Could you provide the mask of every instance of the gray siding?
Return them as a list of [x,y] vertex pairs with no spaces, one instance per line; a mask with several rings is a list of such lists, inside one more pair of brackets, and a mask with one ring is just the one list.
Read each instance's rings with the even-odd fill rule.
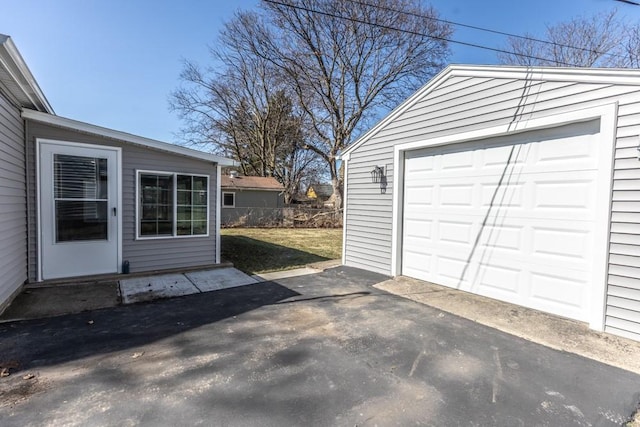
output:
[[265,208],[277,208],[283,206],[283,197],[279,191],[265,191],[253,190],[227,189],[223,188],[221,192],[231,192],[235,193],[235,207],[242,208],[258,207]]
[[[352,153],[348,165],[345,264],[387,274],[391,272],[392,205],[394,172],[393,167],[393,147],[398,144],[417,141],[506,124],[523,119],[532,119],[619,101],[619,111],[615,157],[608,287],[607,291],[606,330],[640,341],[640,163],[637,159],[638,134],[640,134],[640,87],[594,83],[531,81],[515,79],[452,77],[417,102]],[[370,172],[374,165],[387,165],[388,186],[385,194],[381,194],[378,185],[370,182]]]
[[[132,145],[114,140],[28,121],[27,126],[28,156],[28,175],[30,182],[28,196],[30,201],[29,218],[29,281],[37,280],[37,244],[36,226],[37,222],[36,201],[36,167],[35,150],[36,138],[42,138],[73,142],[122,147],[122,186],[123,240],[122,244],[123,260],[129,260],[131,272],[150,271],[174,268],[193,267],[215,264],[216,244],[215,217],[217,213],[216,202],[216,166],[208,162]],[[209,219],[210,236],[205,237],[166,238],[149,240],[136,240],[135,212],[136,206],[136,170],[148,170],[209,175],[210,192],[209,197],[210,212]]]
[[15,293],[27,279],[27,261],[26,196],[25,171],[24,131],[24,126],[18,109],[8,102],[0,92],[0,313]]
[[242,216],[250,215],[259,217],[264,217],[266,222],[274,218],[281,218],[282,214],[278,208],[282,208],[284,203],[282,194],[278,191],[270,191],[248,190],[229,188],[222,188],[223,193],[230,192],[235,194],[235,207],[222,207],[221,214],[221,221],[222,225],[230,225],[239,221]]

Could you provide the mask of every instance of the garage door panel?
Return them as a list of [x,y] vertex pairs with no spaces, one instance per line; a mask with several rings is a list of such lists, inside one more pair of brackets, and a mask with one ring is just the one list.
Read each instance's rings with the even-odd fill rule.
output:
[[407,199],[407,206],[409,209],[415,206],[420,207],[433,206],[434,186],[410,186],[409,184],[405,190],[405,196]]
[[473,170],[475,167],[475,151],[462,151],[450,153],[446,156],[441,156],[435,159],[436,168],[438,167],[443,170],[454,170],[459,173],[465,170]]
[[489,172],[495,169],[504,170],[506,166],[521,165],[527,161],[525,153],[519,152],[519,156],[511,146],[503,146],[501,147],[495,147],[492,149],[482,151],[481,166],[481,170]]
[[581,126],[563,128],[555,137],[550,131],[518,137],[519,144],[511,145],[502,137],[502,143],[482,142],[459,144],[456,148],[444,147],[423,150],[406,156],[405,177],[402,274],[581,320],[587,320],[589,290],[592,267],[598,164],[598,134],[571,135]]
[[[425,280],[429,280],[428,278],[433,274],[434,270],[432,266],[434,255],[426,251],[412,251],[408,250],[402,255],[404,256],[407,264],[406,275]],[[414,266],[420,266],[418,268]]]
[[498,250],[504,250],[517,253],[521,250],[524,235],[525,231],[523,226],[519,225],[495,224],[497,225],[487,225],[483,227],[483,233],[479,242],[482,247],[487,248],[492,248]]
[[597,145],[593,144],[585,143],[585,137],[581,135],[562,138],[556,138],[542,141],[537,144],[537,156],[536,163],[555,166],[560,163],[568,164],[573,168],[577,168],[582,167],[592,169],[597,168],[597,163],[596,159]]
[[592,211],[594,201],[592,196],[594,180],[592,179],[576,181],[559,180],[536,182],[534,183],[533,192],[534,208],[557,209],[585,210]]
[[456,169],[453,168],[443,169],[437,166],[432,169],[426,170],[413,171],[405,169],[405,173],[412,174],[411,179],[415,180],[420,179],[436,179],[440,177],[452,178],[452,179],[464,177],[496,177],[499,179],[502,177],[515,177],[523,175],[527,175],[545,173],[564,173],[568,172],[575,173],[578,171],[594,171],[598,160],[596,156],[588,162],[583,162],[578,165],[570,165],[572,169],[567,169],[567,162],[558,162],[551,164],[535,163],[532,161],[525,163],[517,163],[499,167],[483,167],[480,165],[474,168]]
[[466,275],[463,275],[469,264],[464,260],[455,255],[451,256],[442,255],[440,252],[434,261],[437,272],[437,277],[441,280],[445,280],[449,283],[451,283],[458,287],[464,282],[469,282],[466,279]]
[[474,184],[465,183],[465,184],[440,185],[436,188],[439,193],[438,206],[463,208],[467,207],[471,209],[474,205]]
[[407,163],[406,168],[406,173],[411,175],[411,177],[420,177],[422,172],[430,172],[434,170],[435,166],[435,156],[421,156],[413,158],[411,163]]
[[532,254],[555,259],[570,261],[581,261],[585,263],[590,259],[590,253],[584,249],[589,247],[590,243],[593,238],[592,234],[583,230],[570,230],[558,228],[538,227],[532,227]]
[[483,287],[490,288],[487,293],[491,293],[492,290],[496,292],[503,293],[505,298],[514,298],[518,299],[519,285],[523,282],[522,277],[525,273],[515,268],[492,265],[482,265],[479,271],[479,287]]
[[438,226],[438,238],[439,242],[445,242],[447,243],[462,244],[466,246],[471,245],[474,228],[474,224],[470,222],[458,221],[450,221],[440,220]]
[[513,209],[518,208],[522,209],[525,208],[525,194],[527,190],[524,182],[512,182],[500,185],[496,182],[490,183],[479,183],[481,198],[481,206],[484,208],[497,205],[511,208]]
[[581,280],[568,277],[563,273],[557,276],[550,274],[538,272],[532,274],[531,294],[531,298],[538,302],[540,307],[548,306],[547,310],[557,312],[554,307],[561,310],[571,306],[573,310],[578,310],[585,305],[584,294],[585,283]]

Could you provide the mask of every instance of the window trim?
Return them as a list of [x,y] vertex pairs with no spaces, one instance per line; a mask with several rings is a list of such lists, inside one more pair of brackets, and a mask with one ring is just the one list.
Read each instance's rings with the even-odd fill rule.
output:
[[[135,240],[151,240],[172,239],[201,238],[210,236],[211,220],[210,216],[211,214],[210,208],[211,202],[211,176],[207,174],[203,174],[186,172],[174,172],[153,170],[135,169],[135,176]],[[140,180],[141,174],[151,174],[169,176],[173,176],[173,197],[172,204],[173,214],[172,235],[144,236],[140,234],[141,205],[140,202]],[[207,209],[206,213],[207,229],[205,234],[189,235],[177,235],[177,209],[178,205],[177,200],[177,175],[196,177],[203,177],[207,179],[206,189],[207,193]]]
[[[222,207],[225,208],[235,208],[236,194],[236,192],[224,191],[222,193]],[[230,194],[233,195],[233,203],[232,205],[228,205],[224,204],[224,198],[226,194]]]

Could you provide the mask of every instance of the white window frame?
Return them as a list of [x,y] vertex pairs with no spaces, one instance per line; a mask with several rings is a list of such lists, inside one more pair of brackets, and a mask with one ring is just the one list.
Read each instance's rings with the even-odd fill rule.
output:
[[[186,172],[175,172],[152,170],[146,170],[136,169],[136,190],[135,195],[136,227],[136,240],[180,239],[189,238],[201,238],[210,236],[211,221],[210,214],[210,208],[211,192],[210,194],[211,179],[210,175]],[[172,235],[146,236],[141,236],[140,231],[141,208],[140,201],[140,180],[141,174],[151,174],[169,176],[173,176],[173,204],[172,208],[173,220]],[[203,177],[207,179],[206,189],[207,193],[207,204],[206,217],[207,225],[205,234],[189,235],[177,235],[177,196],[177,175],[196,177]]]
[[[231,192],[226,191],[222,192],[222,207],[225,208],[235,208],[236,193],[235,192]],[[225,195],[226,195],[229,194],[233,195],[233,204],[231,205],[225,205],[224,202]]]

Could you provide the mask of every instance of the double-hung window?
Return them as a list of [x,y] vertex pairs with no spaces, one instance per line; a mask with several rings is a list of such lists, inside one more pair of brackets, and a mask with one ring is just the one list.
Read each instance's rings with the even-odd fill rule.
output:
[[137,209],[137,236],[141,238],[168,237],[203,236],[208,235],[209,202],[209,177],[205,175],[184,174],[164,172],[138,171],[137,176],[138,202]]

